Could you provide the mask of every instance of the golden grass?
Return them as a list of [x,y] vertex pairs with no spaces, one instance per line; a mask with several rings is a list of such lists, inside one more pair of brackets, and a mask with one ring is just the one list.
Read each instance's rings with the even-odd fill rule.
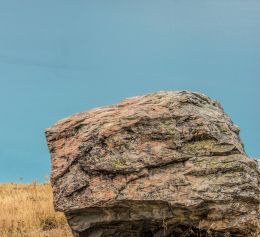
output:
[[73,237],[65,219],[64,214],[54,211],[52,203],[52,194],[50,184],[41,184],[33,183],[31,184],[0,184],[0,237],[5,237]]
[[257,229],[255,233],[251,233],[251,236],[249,237],[260,237],[260,220],[258,220],[258,222],[256,224],[258,228]]

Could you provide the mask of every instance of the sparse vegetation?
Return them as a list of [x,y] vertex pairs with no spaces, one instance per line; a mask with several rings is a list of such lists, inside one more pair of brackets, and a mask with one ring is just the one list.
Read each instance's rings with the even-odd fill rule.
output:
[[251,233],[250,237],[260,237],[260,220],[258,220],[257,224],[256,222],[257,228],[257,229],[255,233]]
[[58,236],[66,237],[72,237],[72,235],[63,213],[55,212],[52,205],[52,194],[50,184],[39,184],[35,182],[31,184],[0,184],[0,237],[60,237]]

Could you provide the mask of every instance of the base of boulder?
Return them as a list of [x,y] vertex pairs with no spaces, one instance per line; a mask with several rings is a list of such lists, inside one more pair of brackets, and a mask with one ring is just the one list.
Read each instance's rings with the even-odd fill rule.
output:
[[76,237],[170,237],[174,236],[197,237],[197,236],[202,237],[210,236],[214,237],[229,236],[247,236],[246,232],[241,234],[240,230],[234,227],[225,227],[225,230],[207,229],[202,226],[206,223],[199,221],[203,219],[210,213],[210,205],[204,202],[199,205],[187,208],[183,206],[174,206],[167,202],[159,201],[130,201],[113,204],[113,206],[96,208],[89,208],[73,211],[65,214],[72,229],[73,233]]

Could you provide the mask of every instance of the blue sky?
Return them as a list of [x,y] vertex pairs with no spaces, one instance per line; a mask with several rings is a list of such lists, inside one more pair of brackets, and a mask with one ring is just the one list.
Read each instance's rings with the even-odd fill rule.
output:
[[157,1],[153,0],[92,0],[54,0],[0,0],[0,101],[1,111],[0,122],[1,126],[0,141],[0,182],[17,182],[21,176],[26,183],[34,180],[43,181],[50,170],[50,159],[44,135],[44,129],[63,117],[95,107],[118,102],[123,98],[160,90],[180,90],[184,89],[202,92],[221,102],[225,110],[241,129],[241,136],[248,154],[254,157],[260,157],[260,110],[259,106],[260,92],[260,1],[256,0],[200,0],[196,1],[168,0]]

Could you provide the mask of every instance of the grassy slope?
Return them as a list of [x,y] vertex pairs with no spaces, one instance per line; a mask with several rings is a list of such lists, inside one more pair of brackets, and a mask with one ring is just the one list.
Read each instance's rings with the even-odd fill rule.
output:
[[62,213],[55,212],[52,205],[52,194],[50,185],[46,184],[41,184],[34,183],[30,184],[0,184],[0,237],[55,237],[59,236],[66,237],[73,237]]
[[[50,184],[41,184],[33,183],[31,184],[0,184],[0,237],[72,237],[72,235],[63,214],[54,211],[52,204],[52,196]],[[256,233],[252,233],[249,237],[260,237],[260,235]]]

